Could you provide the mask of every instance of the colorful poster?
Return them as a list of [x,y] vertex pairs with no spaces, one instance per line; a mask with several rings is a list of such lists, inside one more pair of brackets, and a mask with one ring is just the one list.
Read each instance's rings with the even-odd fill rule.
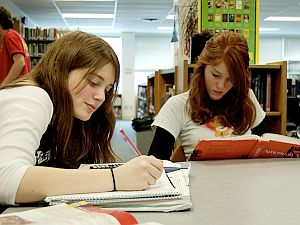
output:
[[255,60],[255,50],[256,27],[256,0],[201,0],[201,4],[202,8],[201,12],[201,29],[208,29],[216,33],[224,31],[228,31],[239,32],[243,34],[247,40],[249,48],[250,64],[254,64]]

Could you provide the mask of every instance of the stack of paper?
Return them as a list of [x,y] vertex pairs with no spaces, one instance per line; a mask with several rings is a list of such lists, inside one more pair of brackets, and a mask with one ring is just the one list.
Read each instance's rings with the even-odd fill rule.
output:
[[[185,168],[179,167],[167,173],[163,172],[162,176],[157,181],[155,185],[151,185],[149,189],[141,191],[126,191],[104,192],[100,193],[78,194],[67,195],[51,196],[46,198],[45,201],[52,205],[63,203],[70,203],[80,201],[84,201],[94,205],[99,205],[104,208],[116,209],[116,208],[128,211],[162,211],[167,212],[171,211],[186,210],[191,208],[191,205],[188,182],[188,175],[190,164]],[[174,165],[174,167],[178,165]]]

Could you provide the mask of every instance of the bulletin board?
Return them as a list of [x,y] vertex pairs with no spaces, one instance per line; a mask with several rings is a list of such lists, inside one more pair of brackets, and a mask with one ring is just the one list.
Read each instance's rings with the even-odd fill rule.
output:
[[257,56],[258,48],[258,13],[257,15],[258,1],[256,0],[198,0],[198,11],[202,12],[198,16],[198,30],[208,29],[215,33],[226,31],[230,31],[242,33],[247,40],[249,49],[250,64],[255,64],[258,60],[258,54]]

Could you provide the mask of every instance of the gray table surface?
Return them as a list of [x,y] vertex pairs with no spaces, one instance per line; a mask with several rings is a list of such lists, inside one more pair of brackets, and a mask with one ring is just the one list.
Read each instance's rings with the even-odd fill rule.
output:
[[[299,211],[300,205],[300,163],[299,159],[253,159],[249,160],[229,160],[207,161],[192,162],[190,177],[190,190],[193,207],[190,211],[165,213],[159,212],[139,212],[133,213],[139,222],[144,222],[155,221],[167,225],[183,224],[188,225],[198,224],[213,225],[231,225],[235,224],[244,225],[267,225],[300,224],[300,215]],[[5,211],[6,213],[25,209],[19,208],[10,208]]]

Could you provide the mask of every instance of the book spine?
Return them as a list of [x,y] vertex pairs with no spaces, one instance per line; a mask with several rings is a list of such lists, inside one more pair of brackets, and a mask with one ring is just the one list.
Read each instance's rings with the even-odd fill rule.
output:
[[266,79],[266,103],[265,108],[266,112],[270,112],[271,110],[271,74],[268,73]]

